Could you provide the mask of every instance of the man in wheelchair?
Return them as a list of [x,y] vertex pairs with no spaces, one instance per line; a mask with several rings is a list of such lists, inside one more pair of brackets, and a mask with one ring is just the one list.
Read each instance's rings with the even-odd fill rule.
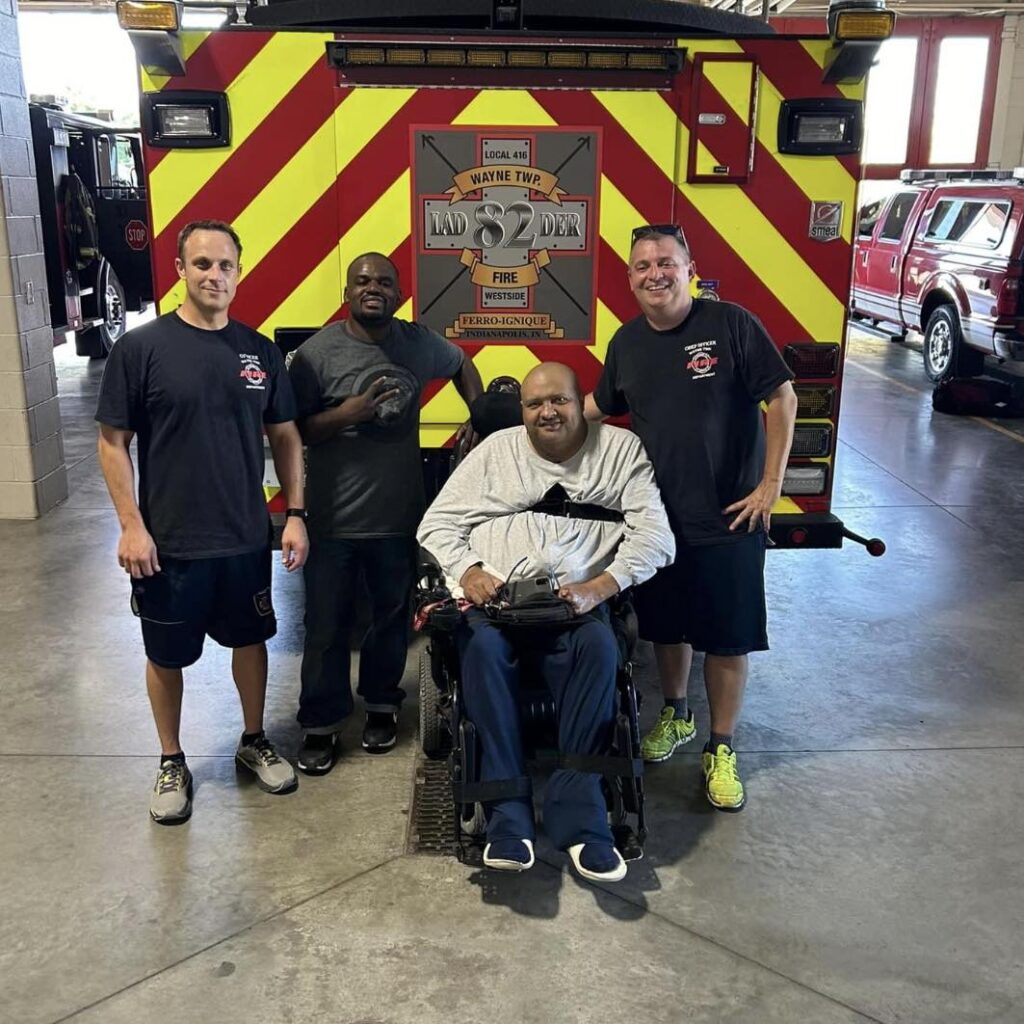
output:
[[[481,743],[479,779],[501,795],[483,801],[486,820],[485,867],[521,872],[534,864],[533,805],[523,757],[517,696],[520,673],[538,673],[553,693],[557,712],[559,750],[581,765],[608,752],[615,721],[619,646],[610,626],[608,600],[618,593],[647,579],[674,558],[674,541],[649,461],[637,437],[629,431],[584,420],[582,397],[573,371],[562,364],[544,363],[532,370],[522,383],[523,425],[491,434],[459,465],[425,515],[418,532],[419,543],[441,564],[454,596],[463,597],[466,608],[453,634],[460,662],[463,709]],[[577,873],[592,880],[615,881],[625,876],[626,864],[613,842],[599,773],[566,766],[554,771],[545,790],[543,822],[551,842],[568,853]]]

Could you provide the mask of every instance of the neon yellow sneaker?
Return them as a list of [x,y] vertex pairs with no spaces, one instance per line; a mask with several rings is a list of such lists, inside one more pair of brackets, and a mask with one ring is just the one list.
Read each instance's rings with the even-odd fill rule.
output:
[[744,788],[738,774],[736,753],[726,744],[719,744],[714,753],[705,750],[702,755],[702,770],[707,798],[714,807],[722,811],[739,812],[745,804]]
[[674,717],[674,709],[667,705],[662,711],[657,722],[650,732],[641,739],[641,754],[645,762],[652,763],[667,761],[676,749],[693,739],[696,734],[695,720],[691,710],[686,719],[678,719]]

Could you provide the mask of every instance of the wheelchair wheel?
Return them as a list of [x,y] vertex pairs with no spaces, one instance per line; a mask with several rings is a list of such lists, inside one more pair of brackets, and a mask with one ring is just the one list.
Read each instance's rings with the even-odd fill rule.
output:
[[450,750],[450,738],[440,715],[439,704],[442,695],[433,678],[429,655],[425,653],[420,656],[419,701],[420,742],[424,755],[431,760],[438,760],[446,757]]

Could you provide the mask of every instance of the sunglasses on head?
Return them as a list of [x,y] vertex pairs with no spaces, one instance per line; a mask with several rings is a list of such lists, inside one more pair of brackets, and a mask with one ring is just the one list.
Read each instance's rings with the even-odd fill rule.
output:
[[689,247],[684,233],[681,227],[675,224],[649,224],[634,228],[632,232],[631,247],[644,238],[656,235],[661,235],[676,238],[689,253]]

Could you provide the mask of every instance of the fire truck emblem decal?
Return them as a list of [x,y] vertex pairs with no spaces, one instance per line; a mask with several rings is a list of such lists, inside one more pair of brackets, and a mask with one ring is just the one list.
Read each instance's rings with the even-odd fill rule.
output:
[[421,321],[451,339],[496,342],[566,341],[591,343],[593,326],[599,130],[441,128],[413,130],[416,243],[416,315]]

